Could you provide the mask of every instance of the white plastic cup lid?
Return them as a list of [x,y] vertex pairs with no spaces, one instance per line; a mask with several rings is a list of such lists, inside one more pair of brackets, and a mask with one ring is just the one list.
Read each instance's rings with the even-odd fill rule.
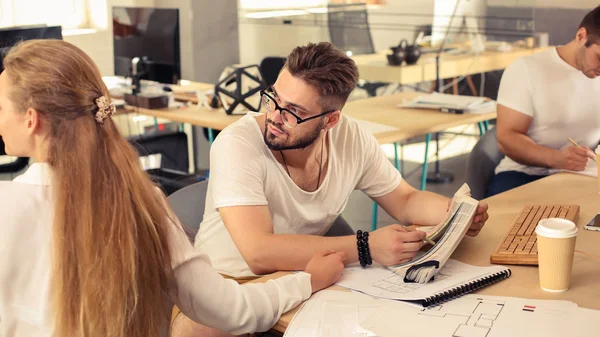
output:
[[569,238],[577,236],[578,230],[575,224],[571,221],[566,219],[558,218],[549,218],[540,220],[535,230],[536,234],[546,237],[551,238]]

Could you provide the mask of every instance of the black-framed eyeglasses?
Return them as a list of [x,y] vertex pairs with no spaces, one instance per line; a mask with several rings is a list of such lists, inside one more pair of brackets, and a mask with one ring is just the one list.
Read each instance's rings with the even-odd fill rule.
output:
[[264,90],[260,91],[261,96],[262,104],[269,113],[271,113],[278,109],[282,117],[283,123],[290,128],[295,128],[299,124],[315,119],[335,111],[337,110],[331,110],[320,113],[320,114],[303,119],[298,116],[293,112],[288,109],[281,107],[273,97]]

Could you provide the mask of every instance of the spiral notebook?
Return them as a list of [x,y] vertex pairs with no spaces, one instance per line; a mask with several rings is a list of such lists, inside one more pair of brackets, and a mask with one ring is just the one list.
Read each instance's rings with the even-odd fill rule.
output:
[[410,302],[425,307],[433,306],[477,290],[510,277],[511,273],[509,268],[498,265],[483,267],[469,265],[455,260],[449,259],[433,279],[426,283],[405,282],[405,275],[395,273],[382,265],[375,264],[368,268],[362,268],[359,264],[346,267],[337,285],[367,294],[374,297]]

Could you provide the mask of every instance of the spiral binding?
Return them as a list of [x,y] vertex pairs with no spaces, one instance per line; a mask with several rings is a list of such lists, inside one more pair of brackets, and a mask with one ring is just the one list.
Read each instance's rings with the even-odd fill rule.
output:
[[425,299],[421,303],[424,308],[428,307],[438,305],[477,290],[510,277],[512,272],[509,268],[505,270],[485,277],[454,288],[432,296]]

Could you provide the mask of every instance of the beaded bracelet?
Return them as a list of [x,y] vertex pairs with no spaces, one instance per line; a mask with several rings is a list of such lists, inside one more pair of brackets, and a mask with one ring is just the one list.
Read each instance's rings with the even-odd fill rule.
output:
[[372,260],[368,243],[369,233],[365,231],[358,230],[356,234],[357,240],[357,245],[359,261],[361,266],[365,267],[372,264]]

